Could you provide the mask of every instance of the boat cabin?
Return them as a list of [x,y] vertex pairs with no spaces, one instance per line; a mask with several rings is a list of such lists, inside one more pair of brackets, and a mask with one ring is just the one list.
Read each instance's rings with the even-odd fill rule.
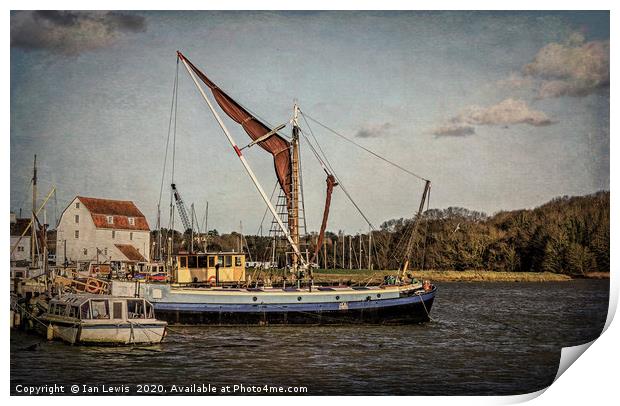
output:
[[49,316],[68,317],[83,320],[116,320],[139,319],[154,319],[154,314],[153,307],[151,303],[141,298],[120,298],[97,295],[67,295],[60,298],[54,299],[50,302],[50,306],[47,313]]
[[86,294],[68,294],[61,297],[52,299],[47,312],[42,315],[43,324],[47,326],[46,332],[48,339],[57,338],[72,344],[116,345],[121,344],[142,344],[157,343],[163,340],[167,323],[156,319],[153,306],[149,301],[142,298],[132,297],[120,297]]
[[208,283],[213,285],[217,285],[223,283],[237,283],[241,281],[245,281],[245,254],[236,252],[219,252],[217,253],[201,253],[195,254],[185,253],[181,253],[176,256],[176,264],[174,270],[174,279],[176,283]]

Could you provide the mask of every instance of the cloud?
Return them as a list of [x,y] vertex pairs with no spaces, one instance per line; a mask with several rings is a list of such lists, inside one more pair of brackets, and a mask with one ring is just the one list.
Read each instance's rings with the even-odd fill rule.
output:
[[74,55],[111,45],[122,36],[131,33],[142,32],[146,30],[146,23],[144,17],[117,12],[101,11],[22,11],[11,14],[11,46],[27,50],[43,49],[52,52],[70,55]]
[[464,136],[471,135],[475,134],[475,128],[470,125],[459,123],[451,123],[440,126],[433,130],[433,134],[439,136]]
[[393,126],[390,122],[386,122],[379,125],[373,125],[364,127],[360,129],[356,132],[355,137],[363,138],[378,137],[383,137],[389,135],[390,131]]
[[513,71],[508,78],[498,82],[499,86],[505,87],[513,90],[527,88],[531,88],[534,84],[534,80],[529,77],[525,77],[519,73]]
[[553,124],[554,122],[543,112],[532,109],[525,101],[517,99],[508,98],[497,104],[487,107],[473,106],[469,107],[456,116],[450,119],[447,123],[440,126],[432,131],[433,134],[439,136],[463,136],[475,134],[475,125],[501,125],[526,124],[539,127]]
[[545,126],[553,123],[544,112],[531,109],[525,101],[517,99],[508,98],[495,105],[487,107],[473,106],[468,108],[452,121],[456,122],[465,123],[473,125],[498,125],[521,124],[528,124],[534,126]]
[[523,75],[527,78],[539,79],[538,98],[547,98],[567,96],[583,97],[604,88],[608,88],[610,79],[610,41],[594,41],[586,42],[582,34],[575,33],[564,43],[550,43],[539,50],[533,61],[525,65],[522,70]]

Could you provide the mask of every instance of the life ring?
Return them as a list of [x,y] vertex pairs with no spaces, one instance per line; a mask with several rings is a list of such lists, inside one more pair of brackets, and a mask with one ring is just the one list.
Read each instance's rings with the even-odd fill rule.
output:
[[423,285],[423,289],[428,292],[429,291],[432,289],[432,286],[429,280],[424,280]]
[[95,279],[88,279],[86,283],[86,285],[85,290],[90,293],[99,293],[99,292],[101,288],[99,282]]
[[207,282],[211,284],[212,285],[216,285],[217,283],[217,279],[215,275],[211,275],[213,276],[208,277]]

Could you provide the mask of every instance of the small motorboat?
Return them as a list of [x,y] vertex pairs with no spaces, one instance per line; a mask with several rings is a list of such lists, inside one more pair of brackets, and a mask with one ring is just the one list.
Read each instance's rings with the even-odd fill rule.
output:
[[63,295],[50,301],[48,311],[44,313],[41,319],[47,326],[46,332],[48,339],[59,339],[72,344],[106,345],[152,344],[161,342],[165,336],[167,323],[156,319],[153,306],[149,301],[142,298],[124,297],[78,293]]

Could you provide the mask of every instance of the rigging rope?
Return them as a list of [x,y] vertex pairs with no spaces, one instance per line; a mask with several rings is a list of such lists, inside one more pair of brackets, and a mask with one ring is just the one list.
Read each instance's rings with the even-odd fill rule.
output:
[[167,162],[168,152],[169,147],[173,116],[175,105],[175,101],[177,93],[178,78],[179,64],[179,60],[177,56],[177,61],[175,78],[173,84],[173,88],[171,105],[167,137],[162,175],[159,195],[158,208],[161,204],[161,197],[162,199],[164,181]]
[[341,138],[347,141],[369,153],[374,156],[399,169],[406,173],[419,179],[423,181],[427,181],[428,180],[419,175],[384,157],[365,147],[351,139],[341,134],[325,125],[308,115],[304,113],[300,110],[300,112],[304,118],[304,121],[306,116],[311,120],[320,126],[331,132]]
[[[336,179],[339,185],[347,197],[351,202],[369,226],[374,230],[376,229],[352,197],[344,185],[340,178],[336,174],[324,153],[323,153],[325,160],[324,162],[306,135],[304,131],[300,129],[302,135],[310,147],[315,156],[319,161],[322,165],[324,170],[329,174],[331,173]],[[319,148],[322,152],[320,145],[314,136],[313,136]],[[330,171],[327,171],[325,164],[326,164]],[[310,126],[309,129],[312,133]]]

